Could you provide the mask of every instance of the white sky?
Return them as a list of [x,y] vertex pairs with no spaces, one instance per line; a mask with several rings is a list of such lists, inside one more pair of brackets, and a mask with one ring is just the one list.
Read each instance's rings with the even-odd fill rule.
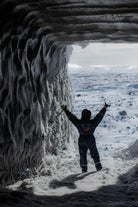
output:
[[69,64],[69,68],[76,67],[86,67],[92,65],[99,65],[118,66],[138,66],[138,44],[134,44],[130,43],[129,44],[123,43],[90,43],[87,47],[83,49],[79,46],[73,46],[73,51]]

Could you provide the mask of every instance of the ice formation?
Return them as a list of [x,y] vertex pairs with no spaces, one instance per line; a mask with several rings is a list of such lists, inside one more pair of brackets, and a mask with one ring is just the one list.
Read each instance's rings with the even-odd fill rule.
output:
[[138,18],[137,14],[138,6],[138,1],[134,0],[128,1],[111,0],[101,1],[97,0],[93,1],[89,0],[82,1],[78,0],[52,0],[43,0],[39,1],[31,0],[1,0],[0,5],[0,25],[1,29],[0,34],[0,183],[6,184],[23,177],[28,176],[35,172],[41,164],[46,154],[56,154],[61,149],[66,149],[69,138],[70,131],[68,121],[61,115],[60,104],[67,103],[71,106],[70,86],[68,78],[66,66],[68,62],[72,44],[81,41],[118,42],[123,41],[134,42],[138,42]]

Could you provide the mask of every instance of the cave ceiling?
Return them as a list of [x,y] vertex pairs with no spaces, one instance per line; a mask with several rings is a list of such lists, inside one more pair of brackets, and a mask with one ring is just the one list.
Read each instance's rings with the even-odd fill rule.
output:
[[97,42],[138,42],[138,0],[131,0],[127,1],[121,0],[58,0],[12,0],[8,1],[4,0],[0,4],[0,15],[1,35],[5,32],[9,31],[9,27],[12,35],[18,34],[23,31],[27,28],[30,28],[31,34],[40,34],[47,35],[49,40],[57,42],[61,44],[74,44],[72,43],[85,40]]

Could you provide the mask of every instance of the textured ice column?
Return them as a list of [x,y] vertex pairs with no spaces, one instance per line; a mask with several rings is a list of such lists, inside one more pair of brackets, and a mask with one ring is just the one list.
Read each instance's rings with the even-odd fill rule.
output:
[[[60,105],[66,102],[70,104],[69,83],[67,75],[66,65],[69,57],[67,54],[70,50],[65,47],[49,41],[44,31],[45,29],[39,29],[32,35],[28,26],[24,32],[13,34],[12,30],[9,30],[2,35],[0,41],[1,45],[0,56],[0,183],[6,184],[27,176],[32,174],[42,163],[42,158],[48,154],[57,154],[59,149],[65,149],[66,145],[69,140],[69,134],[68,123],[64,116],[59,114],[61,113]],[[64,130],[67,133],[63,133]]]

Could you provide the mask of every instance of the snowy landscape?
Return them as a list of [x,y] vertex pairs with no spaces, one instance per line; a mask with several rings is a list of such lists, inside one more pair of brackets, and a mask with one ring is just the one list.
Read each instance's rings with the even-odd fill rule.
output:
[[[86,68],[77,66],[69,63],[68,68],[69,76],[72,83],[72,88],[74,95],[74,110],[72,111],[79,119],[82,109],[86,108],[90,109],[92,113],[93,118],[103,106],[105,101],[106,102],[111,105],[108,109],[104,118],[95,131],[95,136],[103,167],[103,169],[97,173],[93,162],[88,152],[88,172],[83,174],[82,175],[79,163],[79,157],[77,144],[78,140],[78,134],[75,128],[73,127],[74,133],[74,137],[72,137],[72,141],[68,146],[68,150],[61,151],[58,156],[52,156],[50,155],[45,158],[45,162],[48,167],[46,170],[42,170],[38,176],[20,181],[8,187],[9,190],[16,192],[13,200],[18,199],[17,206],[26,206],[29,202],[29,206],[46,206],[50,207],[57,206],[109,206],[113,207],[120,206],[134,207],[138,206],[138,130],[138,113],[137,109],[138,97],[138,66],[119,66],[93,65]],[[19,193],[20,191],[25,194],[23,203]],[[60,116],[65,116],[64,112]],[[14,201],[12,206],[16,206]],[[73,143],[75,139],[75,148]]]

